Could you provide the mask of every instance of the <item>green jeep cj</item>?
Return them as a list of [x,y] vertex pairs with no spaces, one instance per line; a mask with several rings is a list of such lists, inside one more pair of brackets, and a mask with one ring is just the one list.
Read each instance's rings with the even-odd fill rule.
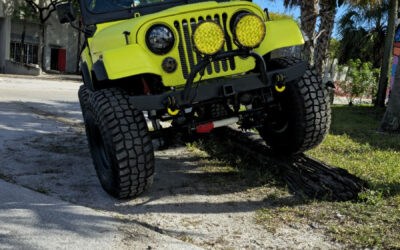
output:
[[[84,118],[89,146],[97,173],[103,188],[110,194],[119,198],[136,197],[152,184],[154,172],[154,154],[152,138],[172,136],[178,131],[189,133],[206,133],[215,128],[236,123],[241,129],[257,129],[262,137],[272,149],[281,154],[297,154],[314,147],[322,141],[330,125],[330,109],[326,86],[306,62],[293,58],[283,58],[271,59],[271,52],[276,49],[304,44],[302,33],[293,20],[269,20],[269,12],[248,1],[158,0],[80,0],[81,15],[84,23],[85,45],[81,53],[81,68],[84,84],[79,91],[79,98]],[[57,8],[61,23],[69,22],[74,26],[75,15],[71,4],[61,4]],[[170,121],[172,126],[163,129],[159,121]],[[153,123],[153,131],[149,131],[146,119]]]

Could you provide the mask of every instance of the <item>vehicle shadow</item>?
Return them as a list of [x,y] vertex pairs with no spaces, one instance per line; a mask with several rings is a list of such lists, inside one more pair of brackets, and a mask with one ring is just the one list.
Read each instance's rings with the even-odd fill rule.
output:
[[[156,170],[154,184],[150,189],[138,197],[126,200],[118,200],[110,196],[102,189],[95,172],[88,148],[84,132],[79,124],[64,123],[42,115],[17,103],[0,103],[0,130],[1,154],[4,160],[0,171],[1,175],[18,184],[73,203],[128,216],[130,221],[155,230],[161,230],[151,222],[151,217],[168,214],[173,216],[177,214],[189,215],[198,214],[231,214],[256,211],[265,207],[296,206],[310,202],[308,199],[288,193],[281,169],[273,162],[258,163],[253,156],[227,146],[226,142],[215,143],[199,142],[193,148],[193,142],[188,146],[177,139],[176,145],[165,151],[156,151]],[[66,114],[79,108],[79,103],[60,103],[59,115]],[[53,108],[34,103],[26,104],[40,110]],[[27,129],[27,125],[32,126],[33,123],[40,127],[40,131]],[[1,141],[2,135],[8,135],[12,130],[15,136],[7,136]]]
[[[102,204],[106,200],[108,205],[120,202],[111,198],[104,192],[99,184],[91,159],[84,132],[80,123],[66,123],[62,118],[78,120],[82,119],[78,103],[70,102],[60,102],[54,106],[44,103],[22,102],[1,102],[0,107],[0,138],[3,137],[1,153],[7,158],[0,170],[1,174],[11,180],[36,190],[41,190],[49,194],[56,194],[63,199],[75,202],[81,201],[85,204]],[[147,204],[165,197],[185,195],[192,195],[205,196],[231,194],[244,191],[250,188],[262,187],[267,185],[277,188],[284,188],[284,184],[279,179],[279,175],[271,174],[271,168],[259,168],[249,169],[239,161],[251,161],[237,159],[237,163],[216,160],[214,155],[200,156],[188,150],[180,140],[174,149],[156,152],[156,169],[155,182],[150,191],[142,195],[138,199],[145,199]],[[227,205],[228,208],[220,208],[223,203],[212,206],[207,206],[200,211],[209,210],[211,212],[232,210],[235,206]],[[196,212],[196,202],[189,202],[186,207],[180,205],[182,212]],[[158,208],[153,211],[168,211],[175,207],[174,203]],[[251,209],[247,200],[242,209]],[[257,208],[264,201],[256,201]],[[136,205],[141,203],[132,202]]]

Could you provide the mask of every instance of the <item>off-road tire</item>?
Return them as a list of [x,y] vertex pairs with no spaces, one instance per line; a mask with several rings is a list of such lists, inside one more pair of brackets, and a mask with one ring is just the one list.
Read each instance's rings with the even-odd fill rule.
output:
[[[286,119],[287,128],[282,131],[277,131],[270,128],[270,126],[264,125],[259,131],[261,136],[272,149],[281,154],[297,154],[306,151],[315,147],[321,143],[325,137],[329,129],[331,118],[330,103],[327,86],[323,84],[321,79],[314,70],[308,68],[302,78],[296,82],[292,82],[288,83],[285,91],[277,97],[282,109],[280,113],[282,119]],[[269,69],[280,69],[288,67],[302,61],[296,58],[287,57],[274,59],[268,64]]]
[[85,85],[81,85],[78,91],[78,95],[80,106],[83,114],[86,109],[87,109],[89,101],[89,97],[91,92]]
[[154,169],[154,154],[152,142],[148,132],[147,124],[142,112],[135,109],[128,103],[128,96],[126,92],[122,90],[113,88],[114,89],[104,89],[94,92],[90,95],[88,104],[84,112],[85,125],[90,149],[96,171],[102,186],[108,193],[117,198],[128,198],[137,196],[151,186],[153,181]]

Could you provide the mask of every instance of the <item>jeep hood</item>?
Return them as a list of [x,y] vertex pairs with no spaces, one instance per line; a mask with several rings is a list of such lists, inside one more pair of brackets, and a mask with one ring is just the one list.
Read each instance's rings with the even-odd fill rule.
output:
[[114,22],[99,24],[98,23],[96,32],[93,37],[89,41],[91,52],[95,55],[100,53],[105,50],[114,49],[119,48],[127,44],[125,33],[129,34],[128,39],[129,44],[137,44],[137,35],[140,28],[148,22],[158,20],[162,21],[163,18],[168,17],[197,12],[203,10],[211,10],[221,8],[251,9],[252,12],[259,12],[257,14],[265,19],[265,15],[257,5],[250,2],[242,1],[244,2],[225,2],[221,3],[215,2],[204,2],[178,6],[152,14]]

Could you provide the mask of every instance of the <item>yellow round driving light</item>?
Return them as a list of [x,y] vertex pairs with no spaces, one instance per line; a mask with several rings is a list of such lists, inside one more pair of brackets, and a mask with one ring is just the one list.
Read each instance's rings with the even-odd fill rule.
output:
[[223,47],[225,40],[224,36],[224,32],[218,24],[211,21],[207,21],[200,24],[195,30],[193,34],[193,41],[196,48],[200,53],[207,55],[212,55],[218,52]]
[[238,16],[235,23],[234,27],[234,31],[235,38],[238,44],[243,47],[250,48],[254,48],[258,46],[263,40],[265,36],[266,27],[264,22],[258,15],[247,13],[245,13]]

